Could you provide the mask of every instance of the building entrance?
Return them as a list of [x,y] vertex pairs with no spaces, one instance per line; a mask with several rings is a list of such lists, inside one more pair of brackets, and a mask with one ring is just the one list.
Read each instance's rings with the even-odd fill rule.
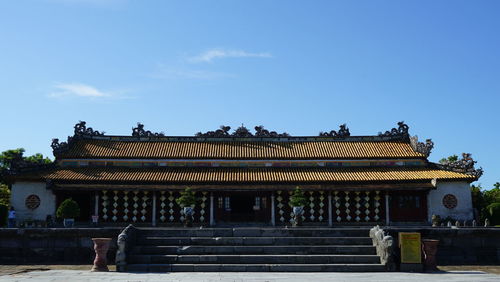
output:
[[270,200],[270,195],[266,192],[261,192],[257,193],[253,192],[228,192],[226,193],[222,192],[217,194],[216,195],[216,201],[215,218],[218,223],[225,222],[232,222],[247,223],[257,222],[268,223],[271,221]]

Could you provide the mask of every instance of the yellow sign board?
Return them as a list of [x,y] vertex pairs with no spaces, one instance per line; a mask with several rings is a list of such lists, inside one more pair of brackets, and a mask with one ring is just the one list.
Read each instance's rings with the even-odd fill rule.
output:
[[421,263],[421,237],[420,233],[399,232],[399,245],[401,252],[401,263]]

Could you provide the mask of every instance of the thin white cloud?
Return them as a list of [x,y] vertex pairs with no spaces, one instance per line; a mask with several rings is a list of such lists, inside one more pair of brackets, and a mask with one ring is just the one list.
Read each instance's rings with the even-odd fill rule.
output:
[[92,86],[80,83],[59,83],[54,85],[54,91],[48,95],[49,97],[54,98],[75,96],[80,97],[99,98],[112,96],[111,93],[105,92],[96,88]]
[[190,58],[187,60],[194,63],[205,62],[211,62],[216,59],[229,58],[247,58],[251,57],[258,58],[273,58],[272,54],[266,52],[260,53],[253,53],[241,50],[236,50],[214,49],[210,49],[196,56]]
[[217,72],[205,70],[197,70],[182,68],[176,68],[168,67],[162,64],[158,64],[157,69],[154,73],[149,75],[151,77],[157,79],[187,79],[208,80],[212,80],[217,79],[234,77],[234,75],[229,73]]

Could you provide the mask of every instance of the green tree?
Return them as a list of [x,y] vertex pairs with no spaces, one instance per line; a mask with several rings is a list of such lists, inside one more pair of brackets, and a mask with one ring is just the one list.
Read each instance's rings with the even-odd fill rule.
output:
[[484,199],[488,206],[489,205],[493,203],[500,203],[500,182],[496,182],[494,185],[494,188],[486,191],[484,191]]
[[494,184],[494,188],[489,190],[485,190],[479,185],[471,185],[471,194],[472,198],[473,206],[480,214],[480,219],[485,220],[486,218],[490,218],[492,213],[489,211],[492,210],[487,208],[496,203],[500,203],[500,183],[498,182]]
[[302,189],[298,186],[297,186],[290,197],[290,205],[293,207],[297,207],[301,206],[303,207],[307,205],[307,200]]
[[458,160],[458,156],[457,155],[453,155],[446,158],[441,158],[443,159],[439,160],[439,163],[443,164],[457,161]]
[[193,206],[196,204],[197,200],[195,193],[192,189],[188,187],[184,191],[180,192],[180,197],[176,199],[177,204],[182,207],[188,207]]
[[42,156],[44,155],[40,153],[36,153],[36,154],[29,156],[25,157],[24,160],[30,163],[41,163],[48,164],[52,162],[52,161],[50,158]]
[[31,165],[40,164],[48,164],[52,162],[51,158],[45,157],[39,153],[29,156],[24,156],[25,148],[20,148],[14,149],[4,151],[0,153],[0,183],[6,183],[2,176],[5,172],[11,169],[17,164]]
[[29,156],[24,156],[25,148],[19,148],[17,149],[13,149],[4,151],[0,153],[0,168],[7,169],[11,169],[13,164],[17,161],[21,160],[26,162],[29,164],[47,164],[53,162],[50,158],[42,156],[44,154],[37,153],[33,155]]
[[56,216],[59,218],[67,219],[74,218],[72,219],[77,218],[80,214],[80,209],[76,201],[75,201],[71,198],[67,198],[69,199],[64,200],[58,208],[56,212]]
[[0,204],[3,204],[7,206],[10,206],[10,200],[11,192],[7,185],[3,184],[0,183]]

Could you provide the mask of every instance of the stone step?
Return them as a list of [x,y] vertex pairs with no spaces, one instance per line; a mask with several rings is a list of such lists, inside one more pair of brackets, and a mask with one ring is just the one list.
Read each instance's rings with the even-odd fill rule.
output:
[[132,264],[213,264],[347,264],[380,264],[380,258],[375,255],[296,255],[292,254],[280,255],[269,255],[260,254],[256,255],[172,255],[129,255],[128,262]]
[[251,227],[245,228],[240,228],[139,228],[139,237],[157,237],[161,236],[168,237],[367,237],[369,233],[369,228],[327,228],[311,227],[283,228],[279,227],[275,228],[261,228]]
[[140,245],[164,246],[167,245],[372,245],[372,240],[368,237],[148,237],[146,236],[139,239]]
[[132,250],[131,254],[161,254],[166,255],[171,254],[186,255],[223,254],[333,254],[372,255],[376,254],[375,247],[367,245],[321,245],[317,246],[307,245],[283,245],[261,246],[215,246],[196,245],[192,246],[135,246]]
[[381,264],[131,264],[127,265],[127,272],[379,272],[386,271],[385,266]]

